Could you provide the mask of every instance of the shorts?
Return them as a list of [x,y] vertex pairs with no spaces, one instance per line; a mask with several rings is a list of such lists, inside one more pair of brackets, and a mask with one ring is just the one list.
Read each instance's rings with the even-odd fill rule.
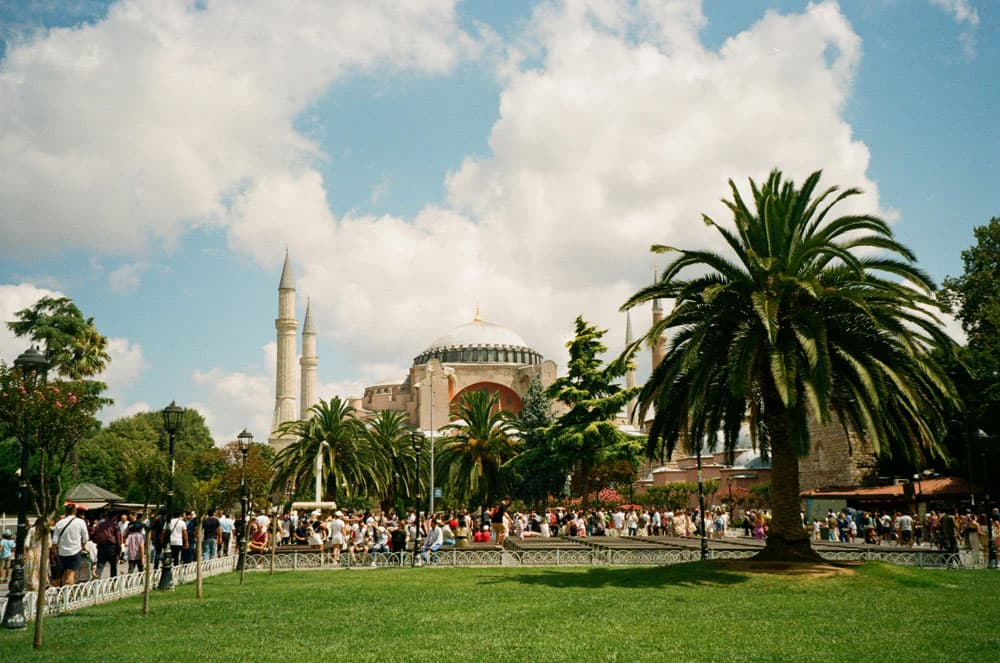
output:
[[81,558],[81,553],[77,553],[73,555],[65,556],[59,555],[59,568],[65,571],[69,570],[74,571],[79,570]]
[[6,558],[0,559],[0,568],[5,569],[10,568],[11,566],[11,558],[7,557],[9,558]]
[[502,534],[506,532],[505,524],[501,522],[502,523],[491,523],[491,531],[492,531],[498,534]]

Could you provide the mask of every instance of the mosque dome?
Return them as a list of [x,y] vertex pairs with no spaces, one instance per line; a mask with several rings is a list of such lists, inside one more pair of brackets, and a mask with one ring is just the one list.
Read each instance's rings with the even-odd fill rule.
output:
[[521,336],[516,332],[500,325],[482,320],[478,316],[472,321],[458,326],[436,339],[419,355],[414,360],[414,365],[424,364],[433,359],[437,359],[444,363],[494,363],[528,365],[541,364],[542,356],[528,346]]

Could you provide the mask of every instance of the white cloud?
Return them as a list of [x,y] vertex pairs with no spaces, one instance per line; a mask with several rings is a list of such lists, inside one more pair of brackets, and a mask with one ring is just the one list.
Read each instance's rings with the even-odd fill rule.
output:
[[65,246],[108,253],[141,252],[151,237],[170,243],[185,229],[222,220],[228,197],[318,157],[317,146],[293,128],[294,119],[334,81],[350,73],[385,69],[441,73],[478,49],[475,40],[457,27],[453,0],[328,2],[249,0],[219,0],[209,3],[124,0],[111,5],[105,19],[73,28],[31,32],[10,41],[0,74],[0,159],[0,231],[7,240],[0,247],[16,247],[18,253],[56,251]]
[[[13,211],[0,226],[20,247],[20,220],[32,218],[43,236],[64,236],[70,245],[138,253],[150,235],[168,241],[196,223],[222,224],[233,248],[276,270],[285,244],[291,248],[301,297],[311,294],[322,354],[331,345],[354,363],[354,374],[323,389],[346,390],[405,371],[413,356],[446,329],[471,319],[478,303],[484,318],[515,328],[542,353],[561,362],[577,313],[611,330],[606,343],[615,351],[623,343],[624,319],[617,307],[652,276],[651,243],[717,247],[718,238],[700,222],[704,211],[723,221],[727,179],[763,178],[773,166],[799,180],[816,168],[824,169],[824,183],[863,187],[867,193],[844,208],[892,215],[880,205],[877,186],[866,175],[870,154],[843,116],[861,53],[861,41],[833,1],[811,4],[801,14],[769,14],[714,52],[700,42],[701,3],[601,0],[542,3],[496,67],[502,85],[498,117],[489,135],[489,155],[469,158],[446,177],[446,204],[426,207],[413,218],[332,214],[315,160],[325,156],[292,127],[295,117],[344,72],[402,68],[424,72],[443,72],[477,46],[456,25],[451,2],[315,5],[293,12],[262,0],[258,4],[218,2],[201,11],[170,2],[115,4],[107,20],[76,30],[54,31],[12,47],[0,77],[0,206]],[[273,347],[265,363],[234,372],[212,369],[193,375],[209,423],[220,440],[248,426],[263,440],[273,408]],[[638,334],[647,322],[638,311],[632,318]]]
[[26,339],[16,337],[7,327],[7,322],[14,321],[16,312],[32,306],[42,297],[60,297],[65,296],[60,292],[39,287],[29,283],[19,284],[0,284],[0,357],[11,364],[15,358],[28,348],[29,343]]
[[[770,14],[713,53],[701,46],[697,31],[703,20],[697,3],[576,3],[542,5],[530,22],[532,28],[502,66],[500,117],[490,132],[490,156],[468,159],[447,178],[448,208],[426,207],[416,218],[333,216],[326,205],[322,180],[311,172],[287,178],[280,187],[247,191],[232,210],[233,245],[273,265],[282,239],[289,242],[299,275],[300,293],[312,295],[313,311],[324,339],[350,352],[358,362],[388,361],[403,364],[445,329],[470,319],[479,302],[485,318],[513,327],[545,354],[561,361],[574,317],[579,313],[612,330],[607,340],[623,336],[624,322],[616,309],[628,295],[651,278],[654,261],[647,248],[656,241],[690,247],[718,242],[699,220],[702,210],[726,218],[717,200],[727,193],[726,178],[764,177],[774,165],[799,180],[816,167],[825,169],[825,182],[862,186],[868,193],[854,202],[855,209],[880,211],[877,187],[866,175],[869,150],[855,138],[842,114],[860,55],[860,41],[834,3],[815,5],[799,15]],[[297,203],[298,233],[290,237],[274,219]],[[646,322],[636,313],[637,330]]]
[[126,263],[108,274],[108,280],[111,291],[116,294],[130,294],[136,292],[139,288],[143,272],[147,269],[147,264],[143,262]]
[[931,0],[931,3],[951,15],[956,24],[965,27],[959,36],[965,56],[970,59],[976,55],[976,39],[980,18],[977,9],[966,0]]

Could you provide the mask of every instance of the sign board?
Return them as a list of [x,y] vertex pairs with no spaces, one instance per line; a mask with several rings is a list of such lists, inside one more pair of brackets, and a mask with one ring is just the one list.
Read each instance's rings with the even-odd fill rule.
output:
[[437,498],[441,498],[443,495],[442,488],[438,487],[434,487],[433,492],[434,497]]

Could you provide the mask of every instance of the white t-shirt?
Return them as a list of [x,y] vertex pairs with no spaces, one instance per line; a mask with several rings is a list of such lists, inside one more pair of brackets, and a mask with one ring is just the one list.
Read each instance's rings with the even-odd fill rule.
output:
[[89,540],[89,535],[86,523],[83,519],[75,515],[65,517],[56,524],[52,534],[57,545],[57,555],[65,557],[73,556],[81,552]]
[[624,525],[624,521],[625,517],[623,512],[617,510],[612,517],[613,525],[615,529],[622,529]]
[[174,546],[182,546],[184,542],[184,533],[186,529],[186,523],[183,519],[178,517],[170,521],[169,528],[169,545]]

